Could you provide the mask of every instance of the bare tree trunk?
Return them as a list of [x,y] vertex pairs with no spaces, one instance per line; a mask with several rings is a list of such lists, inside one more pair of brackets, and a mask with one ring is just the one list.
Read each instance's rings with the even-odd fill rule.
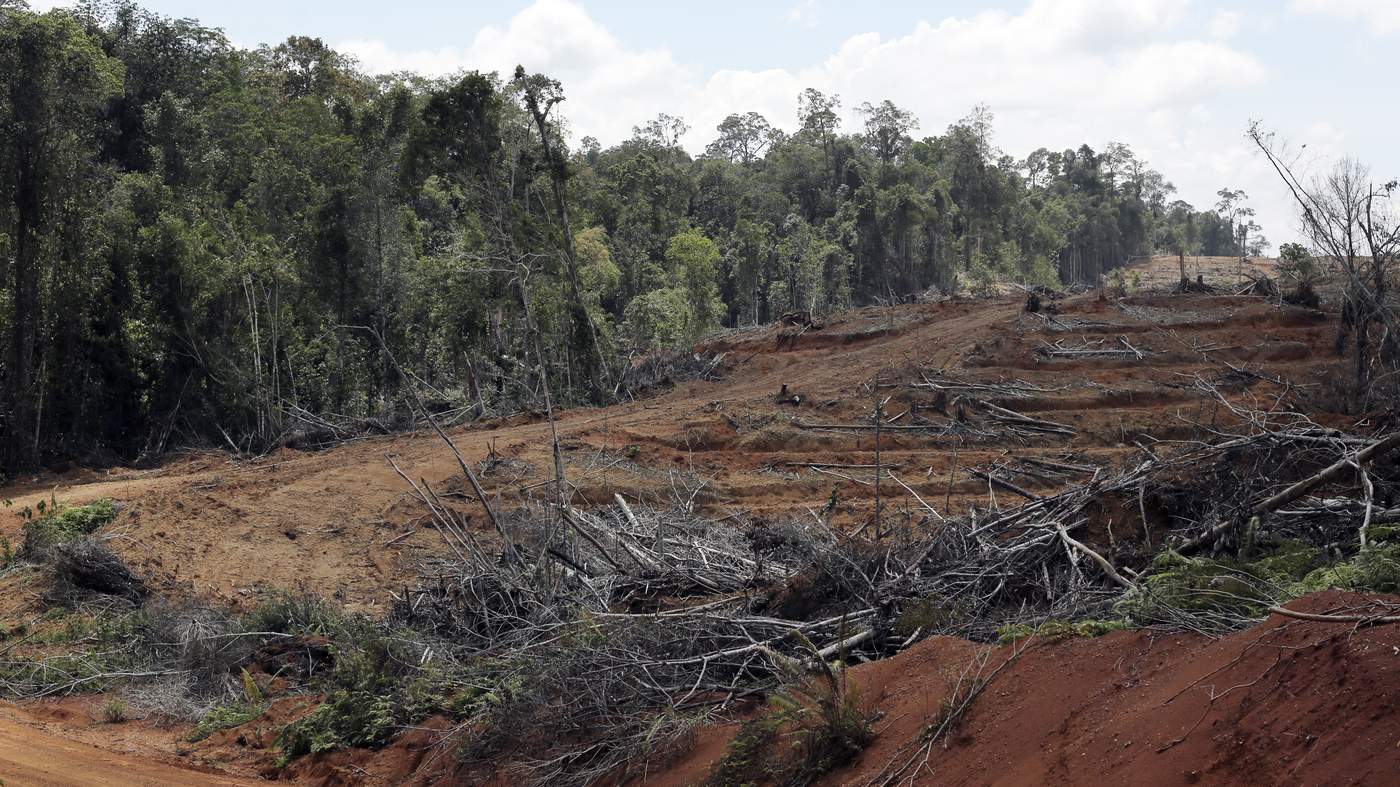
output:
[[571,297],[571,313],[576,337],[583,340],[588,346],[584,348],[584,370],[591,388],[590,396],[600,402],[608,376],[607,364],[602,352],[596,328],[587,310],[579,282],[573,236],[569,219],[564,189],[564,166],[550,142],[546,114],[547,110],[541,110],[535,97],[527,93],[526,102],[536,124],[545,158],[549,167],[556,217],[560,226],[561,238]]
[[14,203],[16,214],[14,277],[13,361],[10,394],[11,413],[9,454],[13,465],[27,464],[35,458],[30,448],[38,440],[34,403],[36,398],[34,373],[39,307],[38,287],[39,267],[37,236],[41,219],[37,164],[28,152],[20,150]]

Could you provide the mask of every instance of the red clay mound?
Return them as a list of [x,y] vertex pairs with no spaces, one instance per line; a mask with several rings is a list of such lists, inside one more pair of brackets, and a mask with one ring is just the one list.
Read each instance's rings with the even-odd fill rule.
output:
[[[947,746],[927,747],[922,736],[960,674],[980,653],[987,653],[985,675],[1014,654],[1014,646],[988,647],[949,638],[931,638],[895,658],[854,668],[851,677],[864,703],[881,712],[875,741],[854,764],[825,778],[821,784],[1123,784],[1146,785],[1217,784],[1395,784],[1400,768],[1400,636],[1400,625],[1365,628],[1272,616],[1264,625],[1215,641],[1198,635],[1118,632],[1103,637],[1032,644],[996,674],[965,715]],[[1358,605],[1364,597],[1331,591],[1290,603],[1292,609],[1323,613]],[[652,783],[694,783],[701,768],[687,760],[684,781],[666,774]],[[885,778],[908,763],[898,778]]]

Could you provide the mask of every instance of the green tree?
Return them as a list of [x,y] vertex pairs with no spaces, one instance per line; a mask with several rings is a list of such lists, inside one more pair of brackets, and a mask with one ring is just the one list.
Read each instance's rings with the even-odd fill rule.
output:
[[714,328],[724,308],[718,297],[717,275],[720,258],[718,247],[699,230],[691,229],[675,235],[668,244],[666,252],[666,268],[674,287],[683,293],[686,304],[684,335],[690,341],[696,341]]
[[1278,270],[1281,275],[1305,282],[1313,280],[1317,274],[1317,267],[1315,259],[1304,245],[1297,243],[1285,243],[1280,246]]
[[757,112],[749,112],[745,114],[729,114],[717,127],[720,136],[706,147],[707,155],[725,158],[731,162],[746,165],[752,163],[774,140],[774,130],[766,119]]
[[864,102],[858,110],[864,118],[865,130],[865,141],[880,162],[882,173],[901,155],[911,140],[908,134],[918,128],[918,119],[910,112],[900,108],[888,99],[876,105]]
[[59,9],[40,16],[16,9],[0,9],[0,163],[0,185],[6,197],[9,247],[13,258],[8,393],[11,460],[28,461],[40,439],[39,409],[43,391],[36,386],[37,361],[42,354],[40,330],[45,318],[40,289],[40,280],[63,264],[67,245],[62,235],[81,230],[81,225],[61,221],[67,193],[93,176],[99,119],[108,99],[120,89],[122,69],[120,62],[106,56],[70,13]]

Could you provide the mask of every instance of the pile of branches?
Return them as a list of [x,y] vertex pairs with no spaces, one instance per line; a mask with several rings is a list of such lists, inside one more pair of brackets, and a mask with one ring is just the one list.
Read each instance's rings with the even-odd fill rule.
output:
[[439,566],[434,581],[395,598],[395,615],[405,623],[488,647],[522,630],[568,623],[582,614],[599,615],[617,610],[654,608],[659,601],[711,596],[764,587],[791,574],[792,569],[780,561],[755,559],[744,535],[735,527],[701,518],[683,508],[664,510],[631,507],[618,495],[614,507],[588,512],[570,506],[561,510],[534,506],[501,518],[502,530],[509,534],[510,545],[499,556],[488,553],[480,539],[468,536],[467,524],[451,508],[432,506],[438,530],[463,559]]
[[1001,379],[992,382],[963,380],[950,377],[937,370],[921,372],[921,381],[906,384],[909,388],[935,391],[946,394],[973,394],[988,395],[1000,398],[1030,398],[1044,396],[1064,391],[1066,387],[1047,387],[1018,379]]
[[[1070,425],[1025,415],[974,394],[989,395],[1008,400],[1023,399],[1065,389],[1047,388],[1018,380],[1002,380],[995,382],[972,382],[924,374],[922,383],[908,383],[907,387],[935,392],[933,404],[921,407],[916,402],[907,410],[877,423],[815,423],[794,419],[793,426],[802,429],[839,433],[873,433],[880,432],[921,434],[933,437],[955,437],[961,442],[971,440],[999,440],[1009,437],[1021,440],[1040,437],[1068,437],[1077,433],[1077,429]],[[943,414],[945,421],[929,418],[930,411]]]
[[[155,601],[139,606],[114,596],[93,596],[74,610],[74,622],[91,617],[94,623],[76,628],[68,645],[70,652],[52,653],[40,644],[38,629],[0,650],[0,695],[18,699],[35,699],[121,688],[137,707],[177,721],[194,721],[210,708],[241,696],[240,669],[261,647],[272,641],[294,639],[283,631],[267,631],[220,610],[199,606]],[[40,657],[26,657],[23,651],[32,645],[39,649]]]
[[[877,596],[886,602],[938,597],[960,606],[965,625],[950,627],[953,632],[977,636],[1007,616],[1062,618],[1112,610],[1126,597],[1151,596],[1152,586],[1144,580],[1165,553],[1187,561],[1191,555],[1206,555],[1228,563],[1268,554],[1261,545],[1296,544],[1339,557],[1368,550],[1383,527],[1400,520],[1400,463],[1388,458],[1400,449],[1400,434],[1362,436],[1325,428],[1297,412],[1252,410],[1229,402],[1210,382],[1197,379],[1202,393],[1222,403],[1235,425],[1217,429],[1214,442],[1159,443],[1139,464],[1112,474],[1096,470],[1087,482],[1046,497],[1016,488],[1028,502],[1008,510],[990,510],[944,520],[929,506],[928,512],[939,521],[927,543],[891,555],[886,579],[877,582]],[[1120,524],[1119,539],[1136,539],[1134,526],[1142,528],[1140,541],[1152,548],[1152,529],[1167,537],[1153,548],[1124,551],[1128,559],[1118,565],[1099,532],[1107,502],[1141,514]],[[1249,625],[1263,615],[1193,621],[1194,611],[1156,603],[1152,608],[1170,613],[1156,622],[1214,632]],[[1148,517],[1147,491],[1165,503],[1165,515]],[[1282,588],[1249,588],[1261,600],[1280,595]],[[989,470],[982,475],[1002,488],[1013,486]],[[1259,612],[1276,604],[1255,605]]]
[[699,517],[685,504],[664,510],[631,505],[618,496],[610,507],[593,510],[541,505],[498,518],[507,544],[499,554],[487,552],[480,538],[458,538],[466,524],[448,508],[433,505],[439,531],[463,557],[438,566],[434,580],[395,597],[392,623],[453,643],[458,659],[481,665],[476,680],[511,688],[502,703],[464,722],[456,732],[468,761],[494,762],[522,736],[550,742],[520,767],[522,781],[576,784],[626,779],[672,746],[712,712],[743,698],[777,689],[785,663],[811,663],[865,646],[884,646],[873,635],[882,612],[850,596],[833,612],[793,619],[765,613],[763,599],[806,566],[843,564],[837,535],[823,528],[786,528],[782,537],[759,544],[739,526]]
[[628,363],[618,383],[616,393],[617,399],[637,398],[669,388],[680,383],[695,380],[715,381],[722,377],[727,353],[721,352],[710,355],[698,352],[661,350],[647,354]]
[[1042,436],[1071,436],[1077,433],[1077,429],[1067,424],[1036,418],[969,396],[963,396],[954,401],[957,405],[965,404],[966,408],[959,407],[959,411],[965,413],[967,409],[979,410],[984,421],[998,426],[1003,431],[1022,438]]
[[1237,296],[1251,295],[1264,297],[1270,299],[1278,299],[1281,295],[1278,285],[1273,279],[1262,273],[1247,272],[1246,276],[1251,282],[1235,292]]
[[1109,345],[1103,340],[1086,340],[1078,346],[1069,346],[1062,340],[1058,340],[1052,344],[1045,343],[1035,348],[1035,353],[1048,359],[1053,358],[1118,358],[1132,360],[1142,360],[1145,356],[1145,352],[1131,344],[1126,337],[1121,335],[1117,337],[1115,345]]
[[[496,533],[484,536],[426,485],[410,482],[452,557],[435,564],[431,580],[396,596],[390,626],[420,633],[437,651],[422,650],[419,664],[452,664],[449,680],[475,698],[453,734],[469,763],[516,762],[522,782],[575,784],[627,781],[675,750],[698,725],[742,698],[778,689],[793,665],[885,657],[932,633],[990,639],[1007,623],[1124,616],[1125,603],[1148,612],[1133,622],[1214,631],[1247,625],[1283,600],[1272,589],[1208,583],[1194,593],[1249,596],[1253,606],[1203,605],[1164,593],[1155,581],[1163,553],[1177,561],[1246,556],[1257,542],[1294,539],[1331,550],[1365,550],[1376,527],[1400,519],[1400,468],[1382,460],[1400,446],[1400,437],[1341,434],[1278,406],[1262,411],[1233,404],[1205,379],[1197,379],[1201,394],[1219,401],[1226,417],[1203,440],[1149,445],[1132,465],[1114,470],[1060,462],[1022,464],[1065,488],[1045,495],[1018,488],[1019,504],[1008,508],[989,495],[989,506],[946,516],[906,487],[926,516],[902,530],[876,527],[874,540],[835,532],[821,520],[757,528],[697,515],[691,499],[666,510],[632,505],[623,499],[586,511],[570,505],[561,473],[557,500],[504,515],[492,510],[467,462],[461,468]],[[981,401],[965,388],[952,401],[987,425],[1028,435],[1065,434],[1068,428]],[[1106,510],[1140,512],[1140,519],[1118,517],[1119,539],[1145,543],[1146,549],[1115,549]],[[990,485],[1007,484],[1006,464],[982,471]]]

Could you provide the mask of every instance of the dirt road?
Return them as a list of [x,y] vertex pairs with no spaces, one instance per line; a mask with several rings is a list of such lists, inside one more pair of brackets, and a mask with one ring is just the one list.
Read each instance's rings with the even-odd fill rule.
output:
[[172,785],[214,785],[231,787],[258,784],[258,782],[186,769],[154,761],[146,757],[121,754],[57,736],[16,721],[0,708],[0,785],[7,787],[72,787],[89,785],[107,787],[148,787]]

